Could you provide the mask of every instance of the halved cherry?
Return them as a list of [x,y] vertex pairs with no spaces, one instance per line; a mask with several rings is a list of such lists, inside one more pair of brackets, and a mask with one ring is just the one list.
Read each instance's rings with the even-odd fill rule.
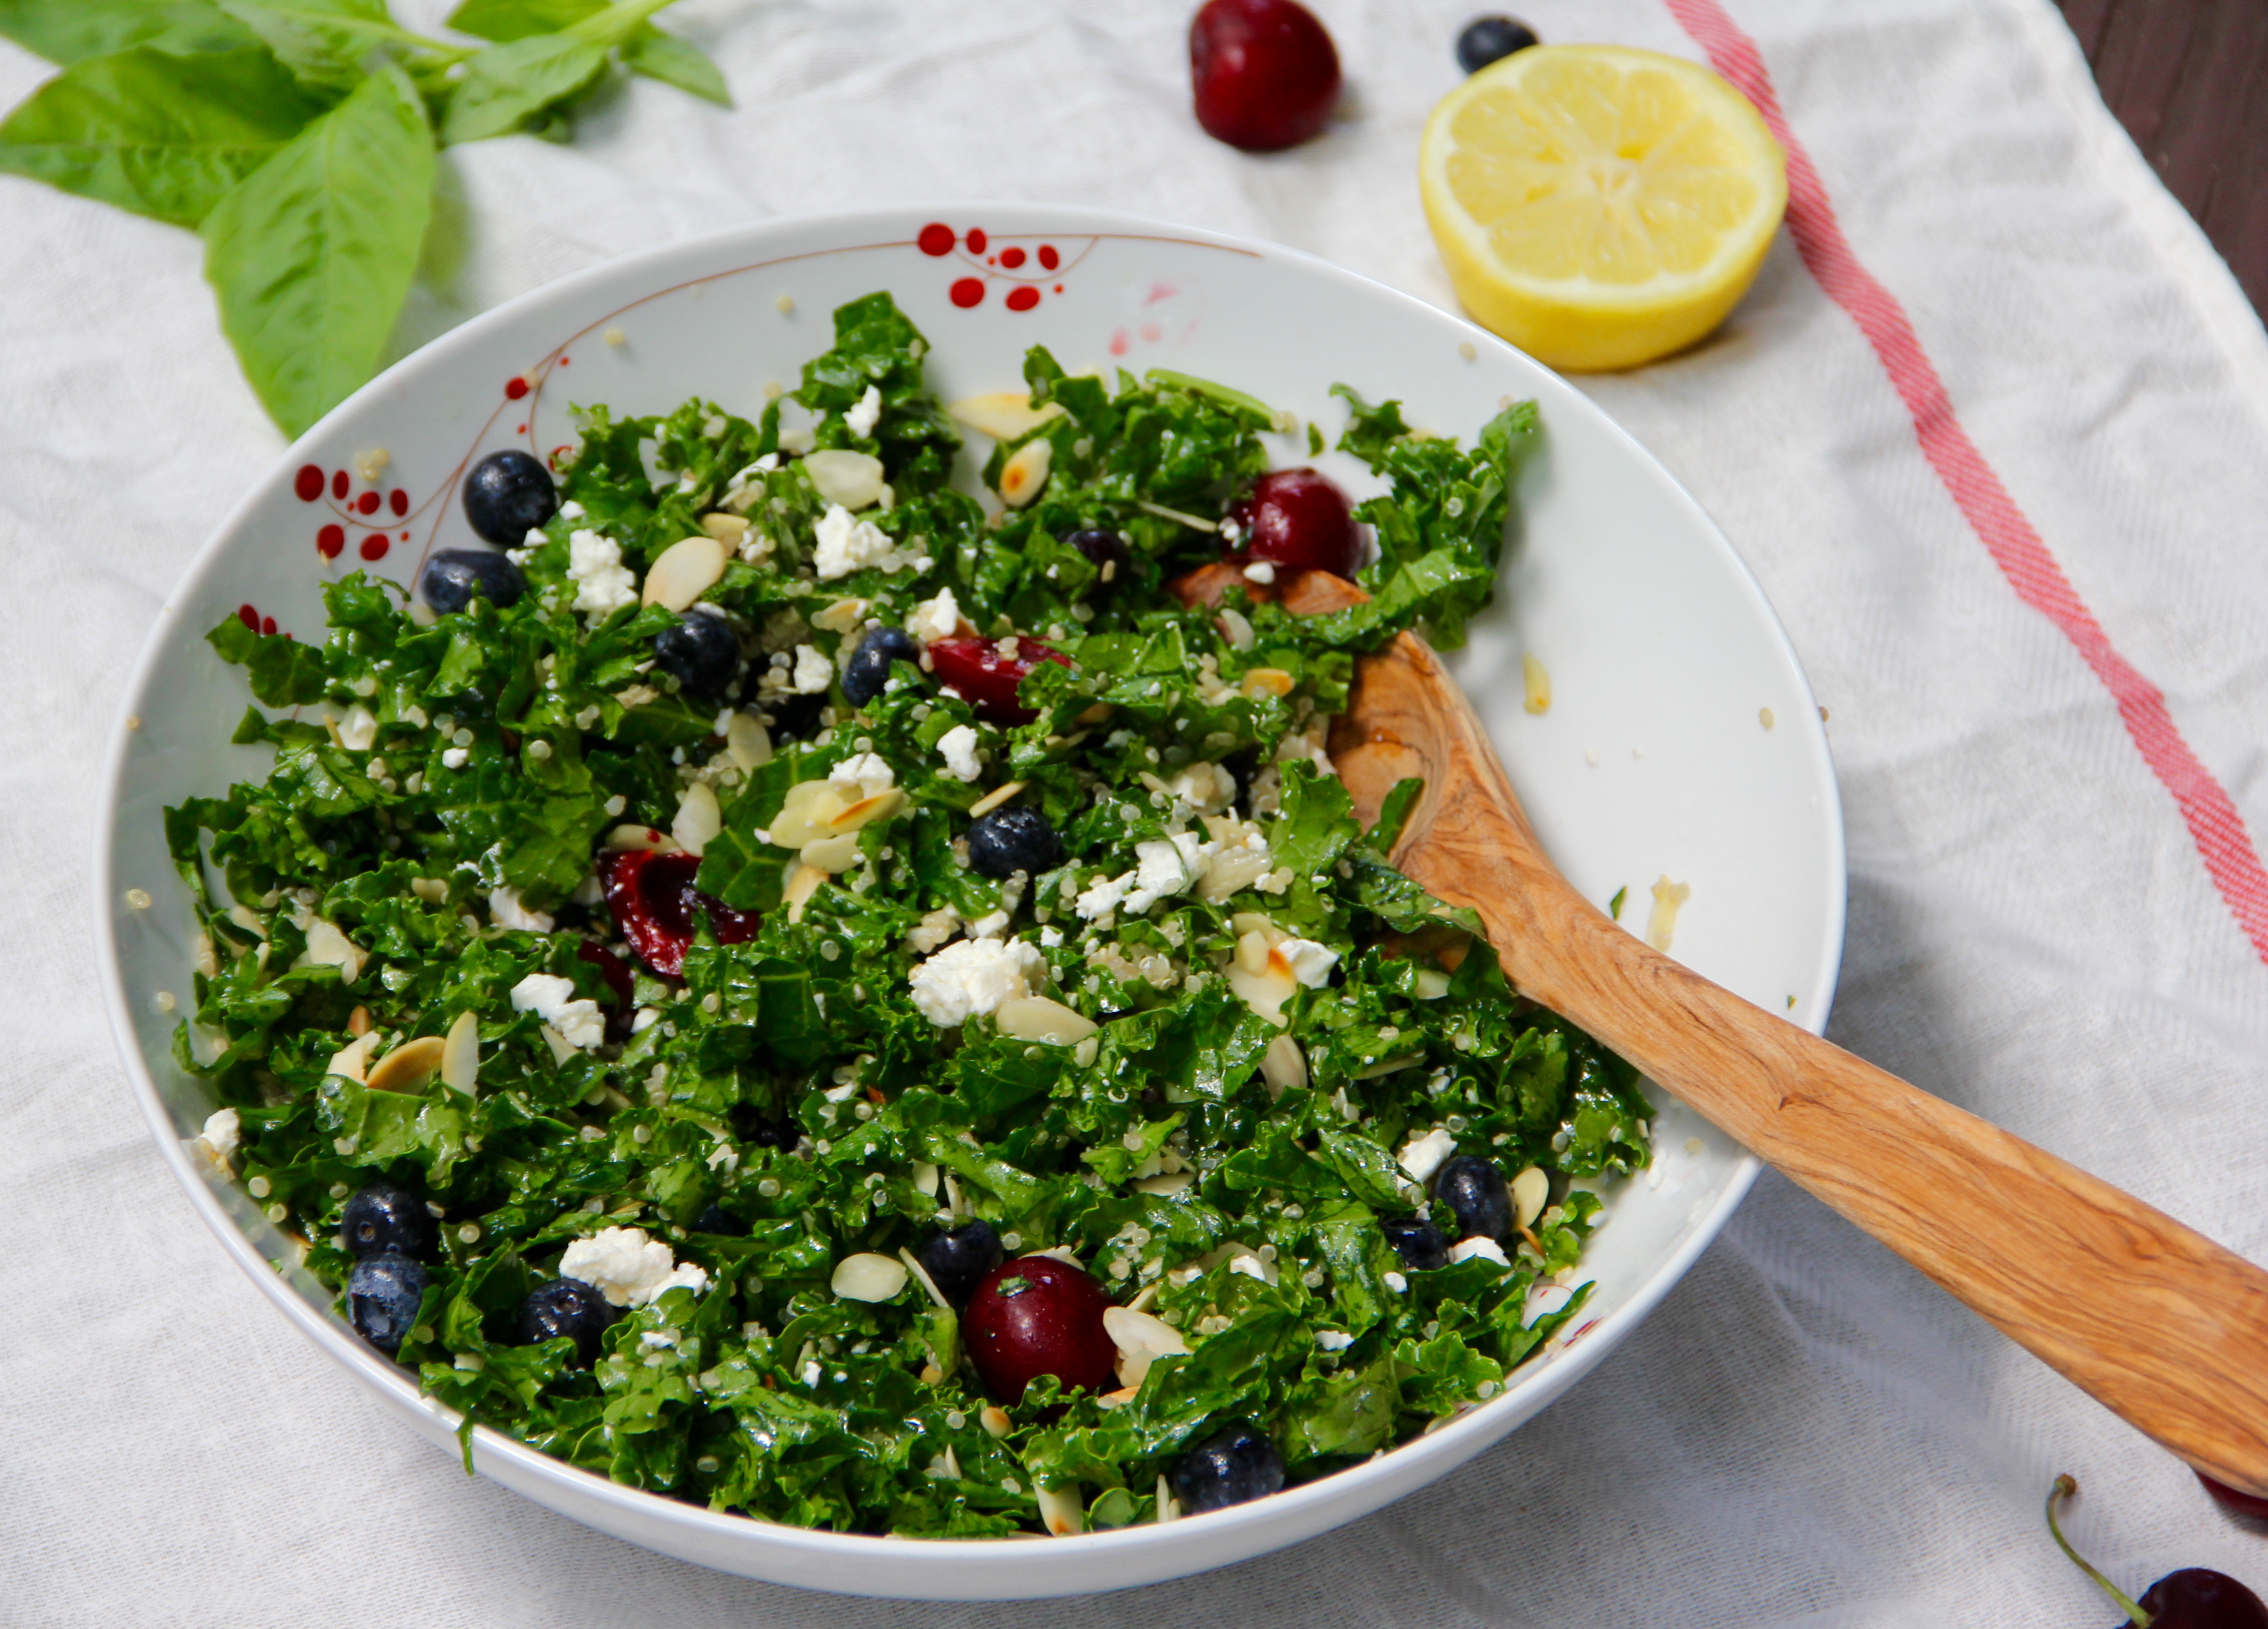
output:
[[761,923],[758,914],[734,910],[694,887],[700,860],[691,854],[619,849],[603,854],[597,863],[607,902],[618,928],[641,961],[662,977],[678,977],[698,925],[696,913],[704,913],[718,944],[733,944],[753,939]]
[[971,1295],[961,1321],[969,1355],[990,1397],[1007,1405],[1020,1401],[1030,1382],[1042,1375],[1056,1375],[1066,1391],[1081,1386],[1098,1394],[1116,1389],[1117,1349],[1101,1319],[1109,1301],[1100,1283],[1077,1266],[1049,1256],[1033,1255],[1004,1263],[986,1274]]
[[1018,699],[1019,687],[1025,678],[1042,661],[1069,667],[1074,665],[1067,655],[1034,638],[1014,639],[1012,655],[1005,649],[1010,642],[976,638],[954,638],[932,642],[926,649],[937,679],[968,701],[981,717],[998,724],[1022,724],[1037,716],[1036,710],[1023,706]]
[[1366,547],[1346,494],[1330,479],[1309,466],[1272,472],[1260,479],[1232,513],[1243,535],[1243,551],[1237,559],[1268,561],[1284,567],[1324,570],[1343,577],[1352,577],[1362,563]]

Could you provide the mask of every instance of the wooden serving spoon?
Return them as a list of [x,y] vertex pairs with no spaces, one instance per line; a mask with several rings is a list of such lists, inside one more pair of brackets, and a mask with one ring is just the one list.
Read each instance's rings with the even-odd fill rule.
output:
[[[1329,749],[1366,826],[1397,781],[1415,775],[1425,785],[1392,856],[1400,869],[1444,900],[1476,910],[1515,988],[1579,1024],[1748,1148],[1913,1264],[2001,1331],[2200,1471],[2244,1492],[2268,1496],[2268,1273],[2123,1192],[1742,1000],[1649,947],[1580,895],[1543,855],[1476,716],[1431,648],[1410,633],[1359,662],[1351,705],[1336,726]],[[1359,600],[1360,590],[1313,572],[1282,595],[1287,608],[1313,614]]]

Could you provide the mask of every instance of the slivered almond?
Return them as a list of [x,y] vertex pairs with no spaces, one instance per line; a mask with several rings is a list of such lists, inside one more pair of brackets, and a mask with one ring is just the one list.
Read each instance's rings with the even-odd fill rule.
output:
[[470,1009],[460,1013],[445,1037],[438,1071],[445,1084],[468,1096],[475,1093],[479,1062],[479,1028],[477,1016]]
[[1053,402],[1035,408],[1027,393],[996,392],[964,398],[951,404],[947,411],[955,421],[999,440],[1013,440],[1065,412],[1060,404]]
[[1011,508],[1023,508],[1030,503],[1047,482],[1051,465],[1052,443],[1043,437],[1028,442],[1010,457],[1002,469],[998,488],[1004,502]]
[[705,535],[683,539],[663,552],[649,569],[642,593],[643,605],[661,605],[674,612],[684,613],[722,577],[728,556],[723,543],[714,536]]
[[441,1037],[425,1036],[410,1040],[385,1055],[370,1070],[365,1082],[371,1090],[414,1094],[419,1091],[439,1072],[446,1046]]
[[1005,782],[970,806],[969,814],[971,818],[980,817],[1010,800],[1022,789],[1026,783],[1020,781]]

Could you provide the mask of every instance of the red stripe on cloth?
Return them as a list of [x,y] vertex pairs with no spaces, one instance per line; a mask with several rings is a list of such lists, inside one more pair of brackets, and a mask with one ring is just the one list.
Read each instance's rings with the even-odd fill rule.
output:
[[1750,99],[1786,152],[1789,189],[1786,226],[1809,272],[1868,340],[1911,416],[1919,446],[2017,597],[2060,628],[2110,692],[2129,734],[2147,765],[2175,800],[2212,880],[2261,958],[2268,961],[2268,876],[2233,800],[2181,736],[2161,691],[2119,653],[2036,531],[1959,422],[1945,387],[1899,302],[1859,260],[1844,235],[1816,167],[1788,124],[1758,48],[1715,0],[1664,0],[1670,12],[1706,53],[1714,70]]

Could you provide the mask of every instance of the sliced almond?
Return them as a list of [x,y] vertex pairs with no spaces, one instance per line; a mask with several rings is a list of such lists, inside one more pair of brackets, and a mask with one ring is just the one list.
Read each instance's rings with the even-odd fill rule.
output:
[[1247,671],[1241,682],[1241,687],[1248,696],[1257,697],[1264,694],[1281,698],[1289,694],[1293,686],[1292,676],[1282,670],[1268,667],[1256,667]]
[[1045,996],[1012,997],[1000,1002],[995,1012],[997,1028],[1003,1036],[1059,1046],[1072,1046],[1098,1032],[1098,1024],[1071,1008]]
[[1028,506],[1046,483],[1051,465],[1052,443],[1044,437],[1028,442],[1010,457],[1002,469],[998,488],[1004,502],[1012,509]]
[[1530,1227],[1541,1214],[1548,1201],[1549,1177],[1539,1168],[1529,1166],[1518,1172],[1508,1185],[1516,1209],[1517,1224],[1523,1228]]
[[725,736],[726,753],[737,767],[746,772],[770,761],[773,754],[773,746],[767,729],[756,716],[746,712],[735,712],[728,723]]
[[414,1094],[421,1091],[439,1072],[446,1045],[441,1037],[425,1036],[410,1040],[382,1057],[370,1070],[365,1082],[372,1090]]
[[705,783],[696,782],[684,790],[672,826],[672,836],[683,850],[698,857],[704,852],[706,845],[722,832],[722,813],[714,790]]
[[864,1251],[843,1258],[834,1269],[830,1287],[837,1298],[878,1303],[892,1300],[904,1287],[909,1276],[905,1265],[895,1258]]
[[339,743],[348,750],[357,752],[367,752],[373,745],[378,725],[377,720],[367,707],[357,702],[350,707],[344,717],[338,722],[335,731]]
[[1524,710],[1532,715],[1539,715],[1548,712],[1551,703],[1551,686],[1549,673],[1542,661],[1531,653],[1524,653],[1522,658]]
[[371,1032],[373,1026],[368,1007],[357,1004],[350,1013],[347,1026],[348,1032],[352,1037],[358,1038]]
[[1256,1012],[1282,1028],[1288,1024],[1280,1012],[1285,1002],[1292,998],[1299,987],[1296,978],[1280,954],[1270,950],[1265,969],[1256,972],[1247,969],[1241,961],[1232,963],[1225,974],[1232,990]]
[[553,1053],[556,1062],[563,1066],[578,1056],[578,1049],[549,1024],[540,1024],[540,1033]]
[[1138,1390],[1152,1361],[1160,1356],[1187,1354],[1189,1350],[1180,1332],[1153,1315],[1123,1306],[1106,1307],[1102,1315],[1103,1328],[1119,1351],[1115,1371],[1123,1386]]
[[335,1053],[327,1066],[326,1074],[360,1082],[365,1079],[368,1053],[376,1044],[377,1037],[372,1033],[364,1033]]
[[442,878],[420,877],[411,878],[409,885],[413,895],[429,904],[442,904],[447,902],[449,889],[446,880]]
[[1059,403],[1051,402],[1035,408],[1027,393],[996,392],[967,397],[951,404],[947,411],[955,421],[999,440],[1013,440],[1065,412]]
[[469,1096],[475,1094],[479,1063],[479,1027],[477,1016],[470,1009],[460,1013],[446,1035],[438,1072],[446,1086]]
[[827,821],[828,831],[833,834],[854,833],[878,820],[887,820],[907,803],[906,795],[902,789],[891,788],[853,802]]
[[828,873],[813,867],[799,863],[787,877],[783,889],[783,899],[788,908],[791,923],[800,921],[808,900],[828,879]]
[[1185,1171],[1163,1174],[1138,1180],[1131,1185],[1137,1191],[1154,1196],[1169,1197],[1186,1191],[1193,1183],[1192,1172]]
[[684,613],[722,577],[729,555],[721,540],[706,534],[680,540],[663,552],[649,569],[642,593],[643,605],[661,605],[673,612]]
[[1019,780],[1003,784],[970,806],[969,814],[972,818],[979,817],[1005,803],[1022,790],[1026,783]]
[[668,853],[676,852],[680,847],[674,839],[652,827],[640,825],[623,825],[615,827],[608,835],[604,845],[608,850]]
[[882,495],[884,470],[880,459],[868,454],[845,450],[828,450],[811,452],[803,459],[799,465],[821,498],[854,512],[873,505]]
[[306,926],[306,948],[293,964],[295,967],[328,965],[338,968],[342,982],[350,985],[356,981],[367,955],[331,922],[320,918],[312,918]]
[[858,799],[859,789],[855,784],[824,781],[798,782],[787,790],[781,811],[770,826],[770,842],[779,848],[799,849],[815,839],[834,834],[828,823]]
[[704,532],[729,551],[736,551],[744,544],[751,525],[745,517],[722,512],[712,512],[702,517],[701,524]]
[[1084,1504],[1079,1489],[1074,1486],[1061,1487],[1039,1487],[1035,1492],[1042,1523],[1050,1535],[1060,1537],[1076,1535],[1084,1530]]
[[1308,1077],[1304,1053],[1299,1044],[1287,1035],[1279,1035],[1271,1040],[1262,1059],[1260,1073],[1273,1095],[1279,1096],[1284,1090],[1305,1087]]
[[853,832],[814,840],[805,844],[798,855],[805,870],[828,876],[839,874],[855,863],[858,855],[857,833]]
[[979,1412],[979,1421],[983,1429],[997,1439],[1005,1439],[1013,1429],[1013,1420],[1005,1412],[996,1405],[987,1405]]
[[849,632],[865,617],[871,602],[864,598],[853,597],[836,601],[810,616],[809,620],[814,627],[840,635]]

